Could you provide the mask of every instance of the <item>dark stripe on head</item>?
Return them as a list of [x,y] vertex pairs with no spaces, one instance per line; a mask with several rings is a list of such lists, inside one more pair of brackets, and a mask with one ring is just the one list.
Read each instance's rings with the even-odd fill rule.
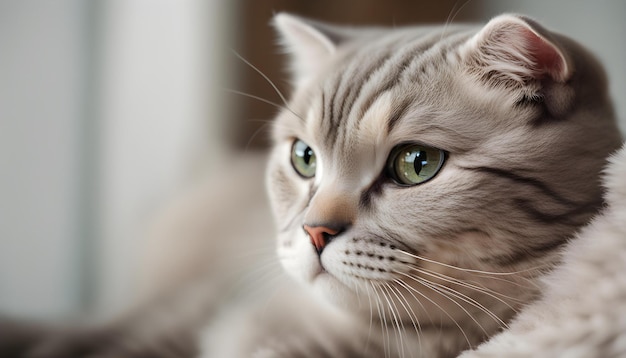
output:
[[[425,49],[425,44],[421,44],[417,49],[411,49],[406,52],[398,65],[393,66],[392,71],[396,73],[391,73],[387,76],[387,80],[378,85],[376,89],[363,103],[356,112],[358,120],[360,120],[373,104],[381,95],[397,85],[403,75],[404,71],[406,71],[412,61],[416,60]],[[395,59],[392,57],[389,61]]]
[[523,95],[514,105],[519,108],[528,107],[534,107],[538,114],[530,121],[530,125],[534,128],[542,127],[553,123],[557,123],[569,119],[568,115],[572,109],[572,104],[576,102],[574,98],[565,99],[559,98],[559,102],[567,101],[567,105],[560,103],[556,106],[550,106],[549,101],[558,101],[551,96],[545,94],[551,91],[560,91],[557,89],[551,89],[549,85],[542,84],[543,87],[540,92],[533,96]]
[[331,139],[329,143],[334,143],[336,139],[337,133],[335,122],[335,105],[337,96],[344,74],[342,73],[337,79],[334,85],[333,89],[332,94],[329,100],[329,108],[327,112],[327,119],[325,122],[327,126],[327,133],[326,137]]
[[549,111],[543,97],[538,95],[536,96],[523,95],[520,99],[515,102],[515,107],[520,108],[527,108],[531,107],[535,109],[538,113],[530,122],[531,126],[535,128],[544,126],[545,125],[559,121],[550,115]]
[[386,52],[376,60],[372,62],[368,68],[360,71],[361,75],[360,79],[352,78],[348,89],[343,97],[341,112],[343,118],[348,118],[348,117],[355,102],[360,96],[365,84],[370,80],[372,75],[378,71],[385,65],[391,56],[390,52]]
[[543,102],[543,98],[540,96],[532,96],[525,94],[522,97],[515,102],[514,106],[518,108],[522,108],[524,107],[541,105]]
[[545,242],[539,245],[524,248],[520,248],[516,251],[509,254],[496,256],[482,260],[484,262],[494,264],[501,266],[511,266],[530,260],[536,259],[546,254],[562,247],[569,242],[569,237],[558,237],[551,241]]
[[388,69],[387,80],[379,85],[377,89],[363,103],[356,112],[359,121],[379,96],[393,87],[402,79],[412,63],[416,61],[420,61],[427,52],[439,43],[440,38],[440,34],[431,34],[429,37],[421,38],[417,43],[410,47],[403,45],[403,53],[391,57],[380,67],[382,68],[391,61],[396,61],[397,63]]
[[[331,139],[332,145],[335,145],[339,137],[344,145],[347,144],[345,140],[348,136],[348,131],[351,127],[349,123],[349,116],[352,110],[353,104],[359,97],[364,86],[371,76],[372,71],[376,71],[379,65],[377,63],[372,69],[368,69],[361,78],[360,80],[353,78],[345,89],[343,95],[339,97],[340,102],[338,108],[339,109],[336,114],[337,123],[335,127],[335,132]],[[349,100],[351,103],[347,103]]]
[[332,109],[331,118],[331,122],[334,127],[338,127],[342,123],[341,112],[341,108],[343,107],[345,87],[345,84],[351,80],[347,74],[346,70],[340,70],[341,74],[336,84],[335,90],[335,94],[333,97]]
[[534,187],[545,195],[551,197],[553,200],[565,205],[576,205],[575,202],[564,197],[552,189],[545,183],[535,178],[523,176],[507,170],[489,167],[459,167],[462,169],[475,171],[495,176],[513,181],[522,184]]
[[[411,65],[420,61],[424,62],[422,58],[431,56],[430,52],[439,51],[438,55],[445,61],[447,54],[451,47],[456,47],[461,41],[465,41],[465,36],[461,39],[456,39],[451,46],[439,46],[440,42],[436,38],[424,39],[413,48],[408,49],[402,56],[400,63],[394,66],[390,72],[396,71],[388,76],[388,80],[381,84],[377,90],[367,99],[359,109],[357,113],[359,120],[368,111],[378,97],[395,86],[404,79],[406,80],[408,74],[408,80],[415,81],[414,74],[406,72],[411,69]],[[394,108],[387,125],[388,131],[391,131],[402,117],[414,99],[407,96],[398,104]],[[424,74],[418,73],[418,78]],[[430,60],[426,63],[430,63],[433,60]],[[426,68],[422,66],[422,71]]]
[[410,107],[413,102],[412,98],[407,97],[402,100],[399,104],[395,105],[389,118],[387,124],[387,132],[390,133],[394,129],[396,125],[399,121],[406,113]]
[[363,87],[371,78],[372,74],[384,66],[391,56],[389,52],[385,52],[367,68],[363,69],[360,63],[354,64],[354,68],[349,68],[342,70],[340,78],[336,83],[335,90],[331,99],[329,121],[330,125],[327,130],[328,143],[333,147],[337,141],[341,131],[344,138],[348,128],[347,121],[352,110],[354,103],[360,97]]
[[576,219],[576,217],[583,215],[585,222],[593,214],[597,213],[603,206],[603,201],[595,201],[579,205],[564,212],[556,214],[543,212],[532,205],[530,200],[522,198],[515,198],[514,201],[515,205],[522,210],[535,221],[545,224],[561,224],[573,226],[581,226],[586,223]]

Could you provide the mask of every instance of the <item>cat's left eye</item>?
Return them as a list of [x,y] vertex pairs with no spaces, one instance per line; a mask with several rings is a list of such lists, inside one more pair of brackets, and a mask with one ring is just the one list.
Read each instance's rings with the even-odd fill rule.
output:
[[426,146],[419,144],[406,144],[397,147],[392,151],[388,161],[388,173],[398,184],[405,185],[414,185],[421,184],[433,178],[442,167],[445,157],[445,152],[439,149]]
[[310,178],[315,176],[317,162],[315,153],[311,147],[307,144],[301,140],[297,139],[292,145],[291,160],[292,165],[298,174],[305,178]]

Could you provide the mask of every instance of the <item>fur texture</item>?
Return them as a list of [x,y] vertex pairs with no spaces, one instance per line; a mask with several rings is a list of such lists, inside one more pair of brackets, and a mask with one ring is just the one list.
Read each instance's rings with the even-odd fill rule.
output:
[[[452,25],[393,29],[336,27],[279,13],[274,21],[286,49],[292,53],[293,94],[273,124],[274,145],[267,163],[267,189],[275,227],[274,237],[258,177],[265,160],[249,158],[222,178],[192,192],[172,208],[156,229],[146,271],[146,293],[130,314],[108,324],[62,334],[13,328],[17,340],[5,339],[13,357],[328,357],[457,357],[489,357],[618,356],[624,353],[626,282],[620,274],[626,266],[626,149],[613,159],[605,177],[606,196],[599,178],[607,157],[621,146],[602,68],[588,52],[568,38],[551,32],[524,16],[501,15],[482,27]],[[229,212],[235,221],[220,220]]]
[[506,331],[494,337],[475,351],[462,354],[461,358],[498,357],[572,357],[626,357],[626,250],[626,147],[611,159],[605,178],[607,205],[599,215],[573,239],[564,252],[561,265],[542,281],[543,290],[541,299],[524,309]]

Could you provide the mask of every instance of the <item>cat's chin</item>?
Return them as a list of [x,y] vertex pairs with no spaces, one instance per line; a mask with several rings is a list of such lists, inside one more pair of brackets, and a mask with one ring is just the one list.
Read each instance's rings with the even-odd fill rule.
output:
[[353,311],[357,308],[359,301],[355,291],[351,289],[330,273],[323,271],[315,276],[310,283],[311,288],[315,293],[326,301],[342,309],[349,311]]

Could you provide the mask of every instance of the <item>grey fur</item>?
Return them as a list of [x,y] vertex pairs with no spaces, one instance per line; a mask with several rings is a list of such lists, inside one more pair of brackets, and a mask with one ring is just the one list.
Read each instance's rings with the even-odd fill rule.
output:
[[[429,28],[373,29],[341,37],[348,40],[324,43],[327,54],[308,61],[317,61],[315,73],[296,72],[294,82],[299,85],[289,106],[300,118],[286,110],[277,117],[274,136],[276,145],[268,168],[270,195],[279,228],[279,254],[288,273],[344,309],[358,323],[367,325],[370,318],[389,326],[390,337],[378,337],[388,356],[411,355],[417,346],[430,353],[419,356],[446,356],[477,344],[503,327],[515,312],[540,294],[532,282],[559,263],[560,248],[603,207],[599,177],[607,156],[621,144],[607,95],[605,76],[599,64],[584,49],[561,35],[553,34],[527,18],[507,15],[496,18],[482,29],[452,26]],[[386,160],[392,148],[405,142],[416,142],[445,150],[449,154],[445,166],[435,179],[417,187],[399,187],[386,175]],[[320,176],[305,180],[291,170],[288,151],[294,138],[302,139],[316,151]],[[349,228],[332,238],[319,261],[301,225],[347,223]],[[277,26],[283,33],[299,28],[297,36],[285,35],[286,40],[298,39],[303,43],[291,44],[296,51],[324,34],[287,15],[278,15]],[[420,321],[419,331],[437,330],[436,339],[414,332],[415,321]],[[506,284],[483,272],[503,273]],[[282,172],[280,186],[273,183],[274,172]],[[488,291],[457,284],[458,280],[469,282]],[[380,311],[374,300],[382,300]]]
[[[286,46],[293,51],[294,94],[274,123],[274,145],[267,168],[267,187],[274,216],[278,258],[290,278],[275,275],[280,288],[274,291],[260,278],[263,289],[255,293],[230,289],[232,266],[261,272],[260,261],[235,260],[243,242],[250,248],[254,239],[263,236],[252,222],[267,223],[257,188],[247,183],[211,202],[235,202],[237,196],[245,197],[253,214],[246,216],[243,208],[231,211],[240,217],[252,218],[239,227],[221,231],[219,221],[206,228],[207,196],[195,194],[193,204],[186,205],[173,230],[158,231],[176,248],[189,233],[188,259],[172,264],[184,273],[164,281],[159,274],[170,265],[154,259],[156,289],[139,311],[112,324],[67,338],[42,331],[23,335],[24,357],[84,356],[99,357],[172,356],[245,357],[453,357],[505,329],[516,313],[541,296],[541,278],[560,264],[562,248],[604,206],[599,176],[607,158],[621,143],[606,88],[606,77],[596,59],[573,41],[545,29],[527,18],[505,14],[481,27],[451,25],[392,29],[380,28],[342,28],[278,14],[275,22]],[[396,185],[387,172],[389,154],[395,147],[409,141],[445,150],[446,162],[436,177],[422,185],[408,187]],[[311,146],[318,156],[317,176],[306,180],[296,173],[290,161],[291,145],[297,137]],[[342,232],[333,235],[320,257],[304,229],[304,225],[341,226]],[[247,164],[239,174],[226,179],[228,184],[256,167]],[[211,233],[212,241],[191,240],[201,233]],[[187,273],[193,261],[200,272]]]

